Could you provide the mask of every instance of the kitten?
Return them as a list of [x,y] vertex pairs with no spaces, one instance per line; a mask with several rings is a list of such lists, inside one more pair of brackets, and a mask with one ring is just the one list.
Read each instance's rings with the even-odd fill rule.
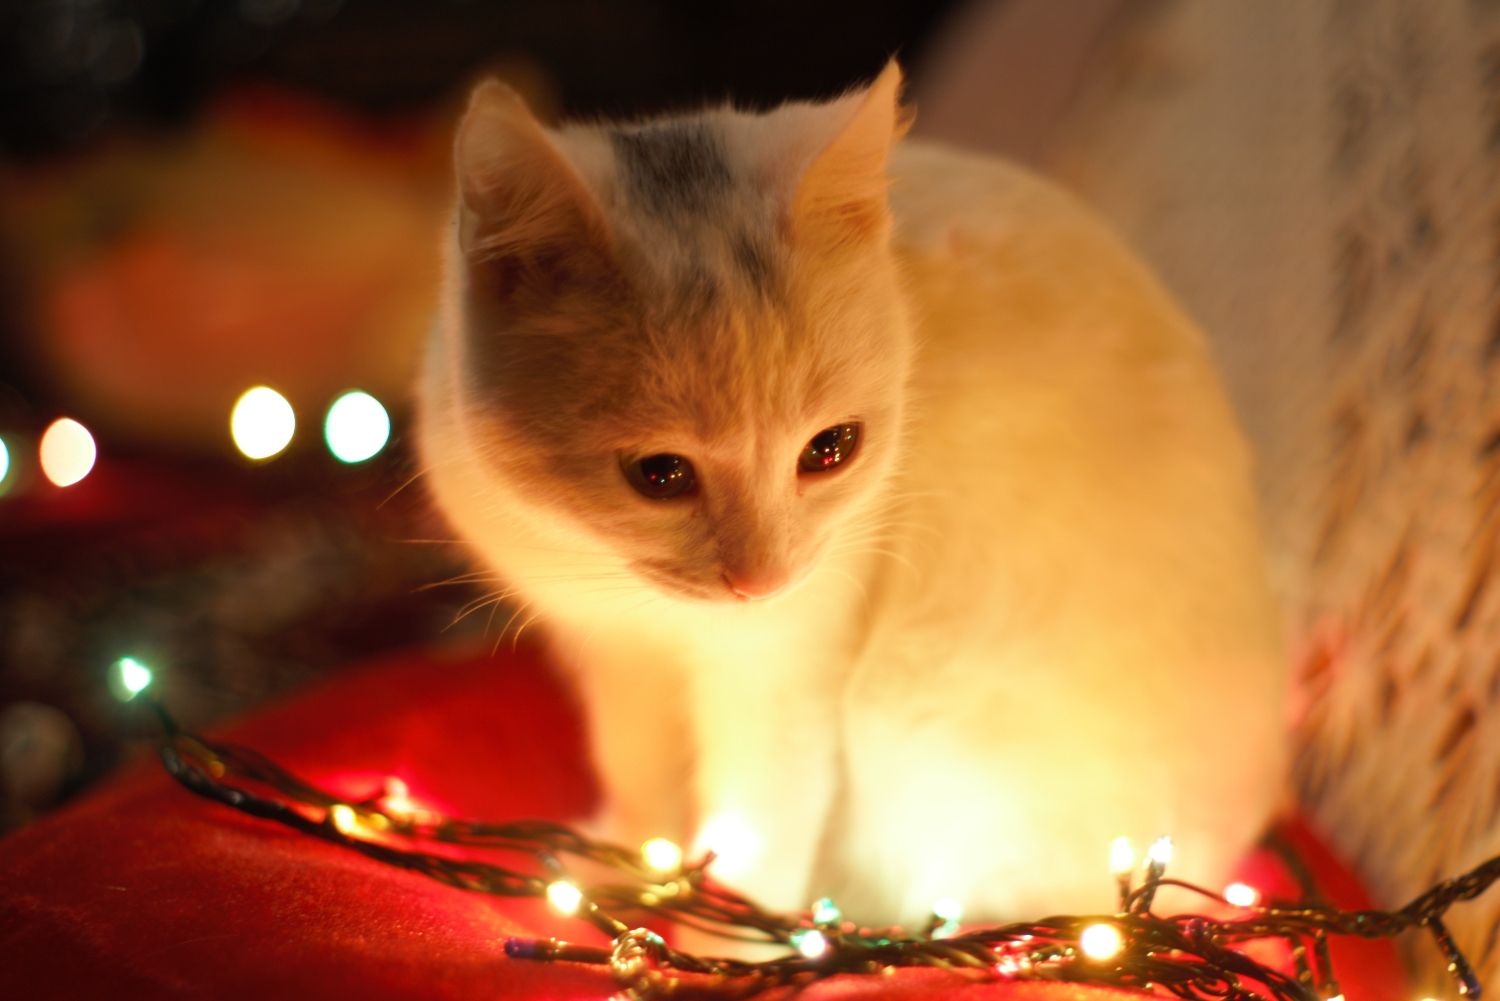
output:
[[870,86],[824,104],[792,103],[764,115],[723,109],[629,125],[542,127],[512,91],[490,82],[476,90],[455,139],[459,196],[444,297],[423,383],[421,438],[434,495],[449,519],[541,622],[583,697],[605,795],[602,823],[618,839],[664,835],[718,850],[717,875],[782,909],[828,893],[861,922],[919,921],[939,898],[956,898],[975,919],[1110,909],[1113,891],[1105,860],[1114,836],[1176,838],[1174,874],[1215,885],[1255,839],[1283,794],[1283,661],[1261,564],[1247,455],[1199,334],[1131,255],[1064,194],[1004,164],[900,140],[906,121],[894,62]]

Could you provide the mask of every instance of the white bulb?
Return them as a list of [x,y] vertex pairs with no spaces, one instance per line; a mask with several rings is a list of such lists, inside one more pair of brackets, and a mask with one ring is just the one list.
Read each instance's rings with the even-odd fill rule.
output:
[[733,880],[748,873],[759,859],[762,848],[761,838],[740,814],[733,812],[724,812],[708,818],[695,839],[695,854],[711,850],[715,857],[710,867],[714,874],[728,880]]
[[39,443],[39,460],[44,474],[57,487],[66,487],[77,483],[86,477],[94,466],[97,456],[97,449],[93,436],[82,424],[70,418],[60,418],[46,428]]
[[949,897],[944,897],[934,901],[931,907],[932,914],[945,922],[956,922],[962,919],[963,911],[963,905],[957,898]]
[[381,451],[389,440],[391,424],[387,411],[376,398],[362,391],[355,390],[344,393],[334,401],[327,413],[324,424],[325,442],[334,456],[345,463],[358,463],[369,459]]
[[1169,865],[1173,858],[1175,849],[1171,837],[1163,836],[1155,839],[1148,852],[1148,858],[1153,862],[1163,866]]
[[10,456],[9,449],[4,439],[0,437],[0,484],[3,484],[8,475],[10,467]]
[[1114,839],[1110,847],[1110,872],[1117,876],[1126,876],[1135,868],[1136,860],[1136,854],[1132,843],[1128,837],[1121,836]]
[[550,905],[560,913],[570,915],[576,912],[583,900],[583,894],[575,885],[564,880],[558,880],[549,884],[546,889],[546,896]]
[[816,929],[803,929],[793,934],[792,943],[799,953],[805,957],[811,959],[819,958],[827,951],[828,941],[822,932]]
[[1227,902],[1238,907],[1252,907],[1257,905],[1260,899],[1260,894],[1253,887],[1241,882],[1234,882],[1225,887],[1223,895]]
[[1079,943],[1081,951],[1090,959],[1105,960],[1112,958],[1122,950],[1124,942],[1121,932],[1113,924],[1101,923],[1089,926],[1081,933]]
[[258,386],[246,391],[235,404],[230,419],[231,436],[238,450],[248,458],[258,460],[275,456],[286,448],[295,433],[296,417],[291,405],[281,394],[266,386]]

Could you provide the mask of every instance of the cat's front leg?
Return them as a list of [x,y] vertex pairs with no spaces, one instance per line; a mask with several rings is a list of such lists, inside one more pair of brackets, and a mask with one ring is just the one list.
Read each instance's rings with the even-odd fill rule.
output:
[[691,817],[692,734],[688,725],[684,677],[679,659],[644,636],[614,635],[568,646],[564,658],[572,667],[585,712],[591,758],[601,789],[600,805],[588,825],[594,836],[629,847],[653,837],[666,837],[681,843],[689,837]]
[[837,726],[825,665],[767,643],[731,642],[695,669],[693,708],[698,750],[696,785],[698,815],[693,848],[716,852],[710,873],[775,909],[799,909],[822,891],[810,884],[837,787]]

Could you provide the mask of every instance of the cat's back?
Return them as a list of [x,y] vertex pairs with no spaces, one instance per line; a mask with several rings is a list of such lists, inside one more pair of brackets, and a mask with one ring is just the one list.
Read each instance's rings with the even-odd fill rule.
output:
[[925,499],[909,501],[962,537],[984,529],[978,546],[1004,545],[1009,566],[1033,548],[1041,561],[1076,554],[1075,577],[1082,582],[1101,561],[1083,546],[1147,546],[1129,566],[1150,566],[1200,535],[1213,537],[1206,553],[1234,549],[1233,567],[1243,567],[1256,547],[1249,455],[1200,332],[1125,245],[1070,194],[1029,172],[992,158],[910,141],[892,156],[892,189],[895,241],[918,339],[904,485]]

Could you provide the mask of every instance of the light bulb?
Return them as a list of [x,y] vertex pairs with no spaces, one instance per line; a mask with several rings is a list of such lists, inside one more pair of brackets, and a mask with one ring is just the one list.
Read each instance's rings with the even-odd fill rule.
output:
[[645,841],[641,847],[642,856],[647,866],[658,873],[669,874],[679,872],[683,859],[682,849],[671,840],[659,836]]
[[340,395],[329,408],[324,421],[325,442],[334,456],[343,462],[352,464],[370,459],[384,448],[390,437],[391,423],[386,409],[376,398],[363,391],[353,390]]
[[233,407],[230,422],[231,436],[238,450],[249,459],[259,460],[271,458],[285,449],[295,433],[296,420],[295,413],[286,398],[272,388],[257,385],[242,394]]
[[828,941],[825,935],[817,929],[799,929],[790,936],[791,945],[803,956],[810,959],[816,959],[820,957],[827,951]]
[[1148,852],[1148,857],[1151,862],[1164,867],[1170,864],[1173,858],[1175,849],[1171,837],[1163,836],[1156,839],[1152,844]]
[[1093,960],[1106,960],[1114,957],[1123,949],[1124,939],[1118,928],[1108,922],[1087,926],[1080,935],[1079,944],[1084,955]]
[[820,925],[827,925],[836,924],[842,921],[842,912],[830,897],[823,897],[816,901],[811,908],[811,917],[814,923]]
[[346,836],[353,836],[361,830],[358,816],[355,810],[347,804],[338,803],[329,807],[329,816],[335,828]]
[[1117,877],[1129,875],[1136,866],[1136,855],[1134,847],[1130,839],[1123,835],[1114,839],[1111,843],[1109,857],[1110,872]]
[[129,701],[151,685],[153,678],[153,672],[149,667],[133,657],[125,656],[116,660],[112,666],[109,682],[113,693],[122,701]]
[[762,840],[739,813],[723,812],[710,817],[701,828],[695,841],[695,852],[710,851],[714,853],[712,868],[716,875],[731,880],[747,874],[758,860],[762,849]]
[[70,418],[60,418],[49,425],[42,435],[39,445],[39,459],[44,475],[57,487],[66,487],[78,483],[87,476],[94,466],[97,456],[97,449],[93,436],[82,424]]
[[1238,907],[1254,907],[1259,903],[1260,895],[1257,890],[1247,884],[1240,882],[1234,882],[1225,887],[1223,895],[1227,902]]
[[546,896],[550,905],[561,914],[570,915],[577,911],[583,899],[583,893],[573,884],[564,880],[559,880],[551,883],[546,887]]

